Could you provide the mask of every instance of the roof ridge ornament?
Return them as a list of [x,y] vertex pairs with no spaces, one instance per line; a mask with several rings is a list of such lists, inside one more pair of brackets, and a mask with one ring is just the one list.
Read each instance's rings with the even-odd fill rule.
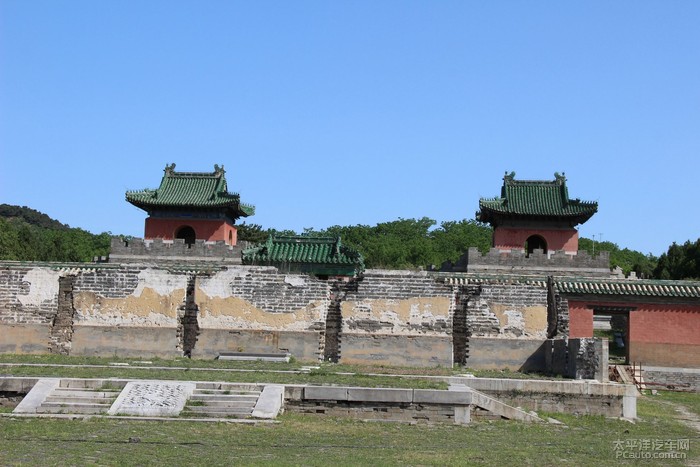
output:
[[214,172],[183,172],[175,171],[176,163],[166,164],[160,186],[156,190],[148,189],[126,192],[126,201],[150,213],[166,209],[205,210],[209,212],[216,211],[227,216],[232,220],[253,215],[255,211],[254,205],[240,203],[240,195],[236,193],[229,193],[223,165],[214,164]]
[[505,222],[516,221],[520,222],[526,219],[542,221],[554,221],[568,224],[572,226],[586,222],[598,209],[598,202],[586,202],[570,198],[566,180],[565,172],[554,172],[554,180],[515,180],[515,172],[506,172],[503,178],[500,197],[490,198],[480,198],[479,203],[479,210],[476,214],[478,221],[501,225]]

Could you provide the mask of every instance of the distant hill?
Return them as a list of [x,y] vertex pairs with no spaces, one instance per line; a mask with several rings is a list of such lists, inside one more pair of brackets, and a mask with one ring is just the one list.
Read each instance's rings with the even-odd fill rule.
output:
[[50,229],[65,230],[70,229],[70,226],[53,219],[47,215],[31,208],[24,206],[18,206],[6,204],[0,204],[0,218],[4,218],[8,220],[21,220],[33,226]]
[[0,204],[0,260],[85,262],[90,261],[96,256],[105,256],[109,253],[111,234],[106,232],[96,235],[78,228],[73,228],[54,219],[43,213],[25,206],[20,206]]

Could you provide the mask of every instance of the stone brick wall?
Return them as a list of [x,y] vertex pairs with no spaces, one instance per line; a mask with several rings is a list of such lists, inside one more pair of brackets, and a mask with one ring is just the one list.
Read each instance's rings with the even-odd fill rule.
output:
[[608,364],[609,356],[607,339],[593,338],[583,338],[579,339],[569,339],[568,344],[567,376],[576,379],[593,379],[603,382],[608,382]]
[[556,316],[552,316],[556,321],[553,329],[553,333],[547,335],[550,337],[566,337],[570,335],[571,318],[571,314],[568,300],[560,295],[558,294],[553,294],[553,302],[547,304],[553,307],[552,313]]
[[358,281],[356,291],[347,292],[346,300],[341,304],[344,333],[420,334],[425,335],[445,335],[451,332],[452,325],[451,320],[456,302],[455,289],[451,286],[437,281],[424,272],[376,270],[367,270],[363,278]]
[[73,288],[75,280],[75,275],[59,276],[59,288],[57,310],[50,329],[49,348],[50,353],[68,355],[72,346],[73,326],[75,311],[73,305]]
[[447,405],[402,404],[375,402],[321,401],[314,401],[295,400],[286,402],[285,409],[290,412],[325,417],[337,417],[350,418],[369,421],[400,421],[414,423],[440,423],[455,424],[455,408]]
[[[347,363],[378,363],[415,366],[451,366],[455,361],[474,367],[529,369],[543,361],[539,344],[547,337],[547,284],[543,279],[487,279],[461,274],[448,275],[413,271],[368,270],[363,276],[343,283],[318,279],[311,275],[283,273],[273,267],[228,265],[184,268],[169,262],[160,265],[129,263],[124,264],[78,265],[74,267],[4,264],[0,272],[0,324],[47,326],[22,330],[12,327],[14,335],[46,336],[44,342],[31,342],[26,348],[33,352],[51,343],[53,351],[92,355],[137,354],[142,349],[150,355],[190,355],[209,359],[224,351],[289,352],[301,359],[329,359]],[[59,303],[60,278],[71,276],[63,281],[64,292]],[[21,342],[15,340],[9,348],[21,350]],[[142,341],[150,332],[152,343]]]
[[0,323],[51,323],[58,307],[59,278],[61,274],[59,271],[37,266],[11,265],[5,265],[0,270]]
[[168,240],[156,239],[145,240],[140,238],[136,238],[126,241],[116,237],[111,240],[111,252],[109,256],[109,261],[115,263],[123,263],[144,262],[148,263],[168,261],[184,261],[215,262],[233,264],[241,264],[241,250],[250,246],[248,242],[239,242],[234,246],[228,245],[225,241],[209,242],[202,240],[196,240],[194,244],[188,245],[181,239]]
[[194,299],[199,311],[199,337],[192,351],[193,356],[214,356],[224,351],[267,352],[290,352],[297,358],[309,360],[323,359],[325,346],[326,317],[331,306],[331,290],[332,282],[320,280],[312,276],[280,273],[275,267],[242,266],[234,267],[208,275],[199,275],[196,279]]
[[649,389],[662,389],[666,388],[670,389],[686,391],[700,392],[700,369],[694,368],[681,368],[643,367],[643,377]]
[[460,383],[491,396],[504,403],[530,411],[562,412],[586,415],[602,415],[608,417],[625,417],[631,419],[636,418],[636,388],[631,385],[610,384],[587,381],[528,380],[524,379],[518,380],[482,378],[454,378],[455,384]]
[[330,285],[328,281],[319,280],[312,276],[302,275],[280,274],[275,267],[232,267],[208,276],[197,276],[195,298],[200,314],[200,327],[232,327],[250,329],[306,330],[311,328],[315,329],[319,321],[325,328],[325,320],[330,301]]
[[449,391],[412,389],[311,386],[290,386],[285,387],[285,410],[295,412],[320,416],[347,417],[373,421],[388,420],[395,421],[462,424],[469,423],[472,405],[472,393],[465,391]]
[[467,326],[472,337],[536,338],[543,339],[547,337],[547,290],[545,281],[535,281],[531,283],[505,282],[495,282],[482,284],[479,294],[471,296],[467,305]]
[[596,380],[603,383],[609,380],[608,370],[609,352],[607,339],[595,338],[571,338],[569,339],[550,339],[544,342],[543,349],[546,371],[552,374],[559,375],[574,379]]
[[76,279],[73,287],[75,293],[91,293],[106,298],[125,298],[134,293],[139,284],[139,272],[145,268],[137,267],[125,267],[121,268],[115,268],[83,271]]
[[450,263],[443,265],[442,270],[445,271],[479,273],[536,274],[545,274],[563,276],[610,277],[609,260],[609,253],[604,251],[595,256],[591,256],[585,251],[580,251],[575,255],[568,254],[563,251],[556,251],[545,254],[540,250],[536,250],[528,256],[524,251],[512,251],[506,254],[494,247],[485,256],[477,248],[471,247],[454,265]]
[[81,273],[76,278],[73,288],[73,303],[75,310],[75,326],[162,326],[176,328],[178,324],[178,310],[184,302],[187,285],[187,275],[182,273],[174,273],[161,269],[137,267],[100,268]]

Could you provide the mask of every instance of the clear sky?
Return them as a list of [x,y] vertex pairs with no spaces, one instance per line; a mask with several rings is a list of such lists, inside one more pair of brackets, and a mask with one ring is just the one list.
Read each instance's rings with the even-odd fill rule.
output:
[[516,179],[552,179],[555,171],[567,173],[570,196],[599,202],[599,211],[579,232],[658,256],[672,243],[700,237],[700,204],[697,179],[700,169],[700,1],[563,2],[511,1],[115,1],[0,0],[0,202],[30,206],[76,228],[142,236],[145,213],[123,201],[126,189],[157,188],[167,163],[175,162],[181,171],[212,171],[214,164],[225,165],[230,190],[240,192],[242,201],[256,205],[257,214],[248,221],[280,229],[366,224],[424,216],[439,220],[473,219],[480,197],[498,196],[505,171],[516,171]]

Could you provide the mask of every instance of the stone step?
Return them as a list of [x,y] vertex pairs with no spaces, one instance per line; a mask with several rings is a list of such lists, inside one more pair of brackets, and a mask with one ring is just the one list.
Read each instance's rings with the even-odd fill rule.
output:
[[197,406],[186,406],[186,411],[201,414],[210,414],[214,413],[219,414],[229,414],[233,415],[237,414],[244,415],[250,415],[253,410],[253,406],[243,407],[219,407]]
[[40,407],[61,407],[65,408],[82,407],[100,407],[109,408],[111,405],[111,403],[86,402],[82,402],[72,403],[68,404],[60,402],[47,400],[42,403]]
[[198,405],[188,404],[187,407],[211,407],[222,408],[226,407],[237,408],[254,407],[257,401],[257,399],[250,401],[222,400],[207,401],[202,405]]
[[61,380],[57,387],[52,390],[37,409],[37,413],[89,414],[105,414],[121,391],[120,389],[108,390],[97,389],[104,385],[101,381],[93,380]]
[[50,403],[67,404],[93,403],[106,404],[111,405],[115,398],[114,397],[96,398],[69,396],[60,396],[50,395],[45,399],[44,404],[50,402]]
[[253,395],[260,394],[261,389],[242,389],[244,390],[238,389],[195,389],[192,394],[198,394],[221,395]]
[[190,400],[202,401],[207,402],[222,401],[255,402],[259,397],[259,393],[257,394],[242,394],[238,395],[210,394],[193,394],[190,398]]
[[258,391],[258,392],[262,390],[261,386],[254,384],[241,384],[227,383],[205,382],[197,382],[195,391],[204,390],[236,391]]
[[74,389],[98,390],[105,391],[121,391],[127,382],[122,381],[88,380],[61,379],[59,386],[59,389],[63,389],[67,388]]
[[67,406],[63,405],[55,406],[46,406],[42,405],[36,409],[36,413],[52,414],[104,414],[109,407],[78,406],[74,405]]
[[115,398],[119,395],[120,391],[109,392],[101,391],[88,391],[74,390],[70,389],[68,390],[59,388],[54,390],[50,395],[50,397],[65,397],[88,398]]
[[219,412],[196,413],[192,412],[188,413],[183,411],[182,415],[186,417],[197,418],[211,418],[234,419],[247,419],[251,418],[251,414],[249,413],[240,414]]

